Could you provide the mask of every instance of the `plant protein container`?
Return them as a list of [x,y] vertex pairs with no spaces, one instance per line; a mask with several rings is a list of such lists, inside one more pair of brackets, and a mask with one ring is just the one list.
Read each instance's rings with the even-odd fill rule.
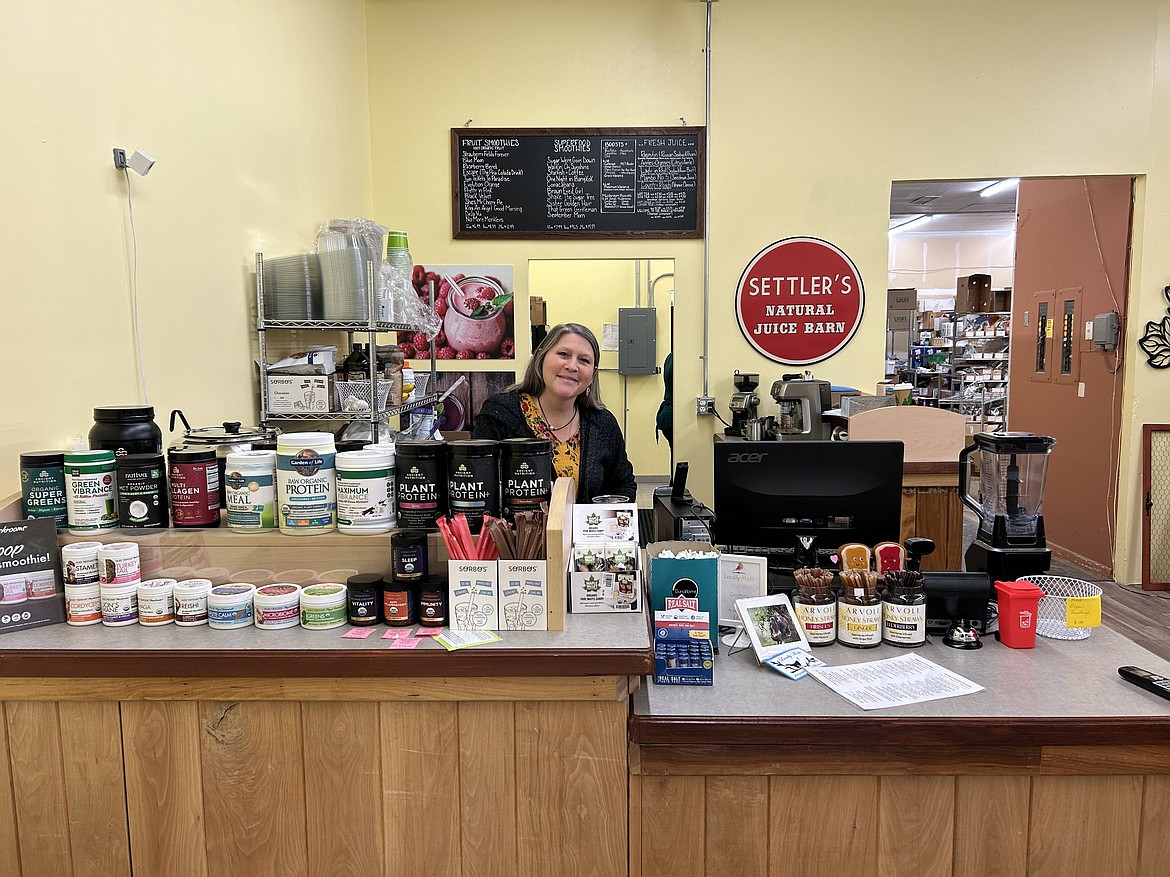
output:
[[118,459],[116,463],[119,523],[124,528],[156,529],[169,527],[169,493],[165,461],[161,453],[129,454]]
[[208,596],[213,586],[209,579],[186,579],[176,583],[173,588],[173,594],[175,606],[175,622],[177,626],[200,626],[208,624]]
[[97,566],[100,585],[111,587],[119,587],[138,583],[141,579],[141,572],[139,546],[136,542],[123,541],[102,544],[97,550]]
[[267,450],[242,450],[229,453],[226,458],[224,488],[226,495],[227,522],[230,529],[249,530],[273,529],[276,525],[276,452]]
[[837,643],[856,648],[874,648],[881,643],[882,611],[881,599],[876,592],[877,573],[866,570],[844,569],[839,575],[843,593],[838,603]]
[[302,590],[300,600],[300,623],[305,629],[324,630],[339,627],[345,624],[347,619],[346,604],[346,587],[339,583],[323,583],[308,586]]
[[553,481],[551,443],[544,439],[513,438],[501,441],[502,515],[512,521],[516,512],[539,509],[541,503],[550,501]]
[[234,629],[253,626],[253,608],[255,588],[251,583],[233,583],[212,587],[207,597],[207,616],[209,626],[213,629]]
[[893,570],[885,574],[886,591],[883,601],[883,622],[882,641],[889,645],[912,648],[924,645],[926,638],[926,606],[927,600],[921,573],[913,570]]
[[257,588],[254,599],[255,627],[263,629],[283,629],[298,626],[300,622],[300,599],[301,587],[295,583],[279,582]]
[[64,462],[64,451],[38,451],[20,454],[19,461],[22,501],[22,517],[27,518],[53,518],[58,529],[65,529],[68,523]]
[[162,453],[162,432],[154,421],[154,407],[147,405],[119,405],[115,406],[94,407],[93,411],[94,425],[87,436],[91,449],[113,451],[117,457],[142,453]]
[[117,526],[118,519],[115,456],[112,450],[89,450],[64,453],[67,514],[69,532],[75,535],[88,535],[109,532]]
[[170,624],[175,621],[175,607],[173,591],[176,580],[167,578],[145,580],[138,584],[139,623],[148,626],[158,626]]
[[169,448],[168,452],[171,513],[175,527],[219,527],[220,490],[218,462],[214,448],[180,445]]
[[60,550],[64,583],[67,587],[97,585],[99,580],[97,553],[104,543],[93,541],[85,541],[63,545]]
[[448,507],[451,515],[464,514],[471,532],[476,535],[481,531],[484,515],[499,517],[500,494],[499,443],[491,440],[468,440],[448,442]]
[[338,453],[336,457],[336,502],[338,531],[351,534],[377,534],[389,532],[395,525],[394,454],[378,449],[365,449]]
[[445,441],[429,440],[399,440],[396,444],[396,490],[397,526],[408,529],[437,530],[436,520],[447,513],[447,478]]
[[278,439],[277,452],[277,509],[279,530],[294,535],[308,535],[327,532],[334,529],[336,524],[335,485],[335,455],[334,436],[328,432],[283,433]]
[[346,583],[347,601],[347,618],[350,625],[357,626],[374,626],[380,621],[379,606],[382,599],[383,577],[377,574],[359,574],[348,578]]

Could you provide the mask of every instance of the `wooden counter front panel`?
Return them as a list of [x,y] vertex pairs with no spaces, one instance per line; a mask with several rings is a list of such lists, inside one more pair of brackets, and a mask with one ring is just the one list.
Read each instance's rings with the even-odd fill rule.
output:
[[477,875],[626,874],[628,777],[626,739],[627,701],[603,702],[280,702],[240,701],[84,703],[6,702],[0,731],[0,875],[92,875],[96,877],[185,877],[189,875],[411,875],[419,873]]

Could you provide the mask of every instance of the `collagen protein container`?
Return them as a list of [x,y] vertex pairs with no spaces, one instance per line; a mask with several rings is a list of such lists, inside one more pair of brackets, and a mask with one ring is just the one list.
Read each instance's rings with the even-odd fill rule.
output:
[[97,552],[103,543],[96,541],[84,541],[63,545],[60,550],[65,586],[95,585],[99,583]]
[[281,582],[262,586],[256,590],[254,602],[255,626],[262,629],[282,629],[298,626],[300,622],[300,601],[301,587],[295,583]]
[[177,582],[173,588],[173,594],[175,606],[175,622],[177,626],[199,626],[208,624],[208,596],[213,586],[209,579],[185,579]]
[[446,450],[444,441],[429,440],[401,440],[396,443],[396,477],[397,526],[408,529],[437,530],[436,520],[447,513],[447,491]]
[[106,450],[90,450],[64,453],[66,492],[67,516],[69,532],[75,535],[94,535],[112,531],[117,525],[118,517],[116,487],[116,470],[114,452]]
[[170,497],[172,519],[175,527],[219,527],[220,492],[219,470],[216,452],[213,448],[179,445],[168,449]]
[[515,438],[501,441],[501,474],[502,508],[504,516],[512,521],[516,512],[538,509],[542,502],[550,502],[553,480],[551,442],[543,439]]
[[336,507],[338,531],[351,534],[379,534],[389,532],[395,525],[394,467],[395,455],[381,450],[364,449],[337,453],[336,458]]
[[95,584],[78,586],[65,586],[65,604],[66,622],[71,625],[78,626],[87,626],[100,623],[102,619],[100,588]]
[[499,443],[491,440],[466,440],[448,442],[448,507],[451,515],[464,514],[471,532],[476,535],[480,532],[485,514],[495,517],[500,516],[500,484]]
[[279,530],[294,535],[308,535],[327,532],[334,529],[336,524],[335,485],[335,448],[333,435],[328,432],[283,433],[277,440],[277,509]]
[[120,405],[93,408],[93,418],[95,422],[88,435],[90,448],[112,451],[118,457],[142,453],[162,453],[162,432],[154,421],[154,406]]
[[102,586],[116,587],[139,583],[141,579],[141,573],[139,547],[137,543],[126,541],[103,543],[96,551],[99,581]]
[[173,589],[177,581],[169,578],[159,578],[142,581],[138,585],[139,624],[150,626],[171,624],[175,621]]
[[22,498],[22,517],[27,518],[53,518],[58,529],[64,529],[68,523],[64,462],[64,451],[53,451],[22,452],[19,457],[19,463]]
[[242,450],[229,453],[226,458],[224,488],[226,495],[227,522],[230,529],[256,530],[276,528],[275,484],[276,480],[276,452],[267,450]]
[[125,528],[157,529],[169,527],[169,492],[165,460],[161,453],[131,454],[118,458],[116,465],[119,525]]
[[255,587],[249,583],[233,583],[212,587],[207,597],[207,614],[209,626],[214,629],[234,629],[253,626]]
[[100,584],[100,593],[102,622],[103,626],[124,626],[138,623],[139,618],[137,592],[138,594],[138,582],[128,584],[108,586]]
[[339,583],[320,583],[303,588],[300,597],[300,623],[303,628],[315,630],[324,630],[339,627],[345,624],[347,620],[346,603],[347,599],[345,586]]

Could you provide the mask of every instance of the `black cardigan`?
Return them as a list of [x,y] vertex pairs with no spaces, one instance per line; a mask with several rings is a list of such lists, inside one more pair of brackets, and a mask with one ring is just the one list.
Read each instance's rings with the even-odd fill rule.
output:
[[[577,502],[589,503],[594,496],[609,494],[622,494],[632,502],[636,501],[636,483],[633,470],[626,453],[624,438],[613,414],[605,409],[588,409],[579,405],[581,457],[577,489]],[[487,398],[474,420],[473,439],[536,438],[520,409],[520,391],[506,391]]]

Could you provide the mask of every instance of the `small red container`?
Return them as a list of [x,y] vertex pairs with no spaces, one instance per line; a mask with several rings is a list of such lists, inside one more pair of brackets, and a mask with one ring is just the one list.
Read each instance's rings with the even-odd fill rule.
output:
[[1044,591],[1033,583],[1025,581],[1002,582],[996,580],[995,587],[998,594],[998,637],[1001,643],[1011,648],[1022,649],[1034,648],[1036,639],[1036,630],[1039,599],[1044,596]]

